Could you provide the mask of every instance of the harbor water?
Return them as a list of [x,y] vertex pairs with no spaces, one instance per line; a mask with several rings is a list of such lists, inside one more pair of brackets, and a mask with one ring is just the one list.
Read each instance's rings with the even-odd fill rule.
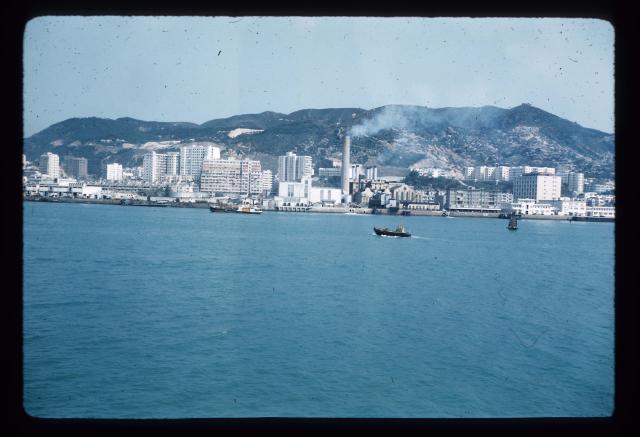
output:
[[[205,209],[149,208],[103,205],[24,202],[23,279],[24,408],[29,415],[46,418],[342,417],[536,417],[607,416],[613,413],[614,377],[614,223],[522,220],[517,231],[506,230],[507,221],[496,219],[266,212],[260,215],[214,214]],[[413,234],[411,238],[377,237],[372,227],[394,228],[401,223]]]

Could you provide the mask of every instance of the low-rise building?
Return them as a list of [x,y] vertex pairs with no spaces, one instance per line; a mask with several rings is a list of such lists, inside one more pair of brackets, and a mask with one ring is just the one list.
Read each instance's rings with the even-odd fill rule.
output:
[[501,205],[501,210],[508,214],[514,213],[524,215],[556,215],[556,207],[548,203],[539,203],[534,200],[536,199],[526,199],[522,198],[514,202],[508,202]]
[[586,215],[589,217],[598,217],[615,218],[615,207],[607,206],[586,206]]
[[574,216],[586,216],[586,210],[587,206],[585,200],[571,199],[564,197],[557,200],[553,200],[541,201],[541,203],[546,203],[552,205],[556,210],[557,215]]
[[333,167],[329,168],[319,168],[319,176],[322,177],[340,177],[342,173],[342,169],[338,167]]
[[432,202],[411,202],[406,205],[406,208],[410,210],[421,210],[436,211],[440,210],[440,206],[438,203]]

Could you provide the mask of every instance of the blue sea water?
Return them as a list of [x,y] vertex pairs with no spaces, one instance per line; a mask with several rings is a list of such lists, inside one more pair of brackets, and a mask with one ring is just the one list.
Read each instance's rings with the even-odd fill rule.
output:
[[[522,220],[518,232],[506,231],[506,220],[465,218],[362,216],[266,212],[261,215],[212,214],[204,209],[153,208],[24,202],[24,218],[24,408],[30,415],[50,418],[349,417],[531,417],[608,416],[613,412],[614,372],[614,224]],[[411,239],[375,237],[372,226],[394,227],[401,222],[415,235]]]

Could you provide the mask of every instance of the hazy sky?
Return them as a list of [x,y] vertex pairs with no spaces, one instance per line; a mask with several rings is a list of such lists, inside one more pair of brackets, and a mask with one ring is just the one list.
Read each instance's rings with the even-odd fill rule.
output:
[[287,113],[306,108],[356,107],[369,109],[388,104],[409,104],[433,107],[493,105],[508,108],[525,102],[588,127],[613,133],[614,107],[614,29],[607,21],[584,19],[363,18],[156,17],[113,17],[38,17],[27,23],[24,38],[24,135],[29,136],[66,118],[95,116],[107,118],[130,117],[145,120],[202,122],[238,114],[271,111]]

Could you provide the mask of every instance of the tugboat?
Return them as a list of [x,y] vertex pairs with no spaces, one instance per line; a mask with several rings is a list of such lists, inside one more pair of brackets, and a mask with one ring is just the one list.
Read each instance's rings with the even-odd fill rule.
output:
[[412,235],[403,227],[405,226],[400,225],[394,230],[390,230],[387,228],[379,228],[373,227],[374,231],[378,236],[382,236],[405,237],[409,237]]
[[516,230],[518,229],[517,218],[515,214],[511,214],[510,219],[508,224],[507,229],[512,230]]

